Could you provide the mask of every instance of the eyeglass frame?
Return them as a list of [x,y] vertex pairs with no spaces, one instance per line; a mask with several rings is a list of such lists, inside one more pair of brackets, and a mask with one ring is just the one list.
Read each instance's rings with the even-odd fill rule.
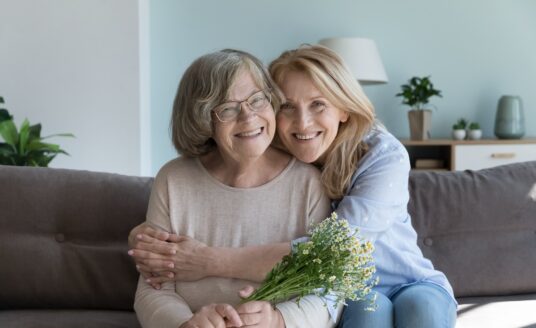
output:
[[[257,91],[250,95],[247,99],[240,101],[230,101],[222,103],[216,106],[211,110],[215,115],[218,120],[223,123],[226,123],[234,121],[237,119],[242,111],[242,103],[246,103],[248,107],[252,112],[257,113],[262,111],[268,107],[268,104],[272,105],[272,96],[269,89],[266,89]],[[237,111],[236,116],[231,119],[227,120],[222,120],[219,116],[217,112],[219,108],[222,108],[230,104],[236,104]],[[265,98],[268,102],[263,108],[258,109],[254,109],[250,104],[249,100],[261,92],[264,94]]]

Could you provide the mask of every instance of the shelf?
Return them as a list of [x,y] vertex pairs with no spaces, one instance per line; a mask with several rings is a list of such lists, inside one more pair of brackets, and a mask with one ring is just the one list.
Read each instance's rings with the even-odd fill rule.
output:
[[[400,140],[407,150],[409,155],[412,170],[427,171],[448,171],[472,169],[478,169],[500,165],[531,160],[536,160],[536,138],[531,137],[522,139],[492,139],[470,140],[437,139],[421,140]],[[417,167],[424,163],[432,166],[435,161],[438,167]]]
[[469,140],[438,139],[418,140],[400,139],[401,143],[406,146],[436,146],[443,145],[447,146],[454,145],[466,145],[497,144],[536,144],[536,138],[530,137],[531,138],[515,139],[491,139]]

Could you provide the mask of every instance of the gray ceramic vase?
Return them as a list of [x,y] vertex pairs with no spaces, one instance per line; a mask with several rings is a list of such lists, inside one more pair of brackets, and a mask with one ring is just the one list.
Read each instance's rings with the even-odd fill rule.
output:
[[525,125],[522,101],[521,97],[517,96],[505,95],[499,99],[495,120],[494,134],[500,139],[520,139],[525,133]]

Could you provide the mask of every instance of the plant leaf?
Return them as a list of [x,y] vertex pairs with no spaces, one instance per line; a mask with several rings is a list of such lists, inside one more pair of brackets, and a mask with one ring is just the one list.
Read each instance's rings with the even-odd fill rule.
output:
[[0,143],[0,156],[10,156],[15,153],[14,152],[13,147],[6,143]]
[[66,137],[71,137],[75,138],[75,136],[71,133],[62,133],[58,134],[54,134],[46,136],[41,138],[43,140],[48,138],[57,136]]
[[16,148],[16,147],[18,143],[18,134],[17,129],[15,125],[12,120],[7,120],[0,123],[0,134],[6,143],[10,144],[11,146]]
[[43,166],[46,167],[48,167],[49,163],[57,156],[55,155],[51,155],[53,156],[49,156],[46,158]]
[[11,120],[12,118],[12,117],[6,109],[0,109],[0,122],[2,122],[6,120]]
[[45,148],[42,149],[50,152],[54,152],[56,153],[61,151],[60,146],[56,144],[44,143],[42,144],[45,145]]
[[19,136],[19,144],[18,142],[19,150],[19,154],[24,155],[30,135],[30,127],[29,120],[25,119],[22,124],[20,129]]
[[59,145],[47,143],[44,143],[39,140],[32,140],[28,146],[28,150],[31,151],[53,152],[57,153],[58,152],[62,151],[59,146]]
[[41,124],[39,123],[31,126],[30,127],[30,139],[34,140],[32,139],[40,138],[41,130]]
[[28,147],[28,151],[36,151],[41,150],[41,149],[46,147],[44,143],[43,143],[39,140],[33,140],[29,143]]

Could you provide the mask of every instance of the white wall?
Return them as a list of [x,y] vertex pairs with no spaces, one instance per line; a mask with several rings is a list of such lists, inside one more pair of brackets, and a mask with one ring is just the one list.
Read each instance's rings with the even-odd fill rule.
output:
[[140,175],[140,95],[138,1],[129,0],[0,0],[0,94],[6,101],[5,107],[13,114],[18,126],[25,117],[32,123],[42,123],[44,135],[66,132],[75,133],[76,139],[60,138],[49,139],[51,143],[59,143],[71,156],[60,155],[51,163],[51,167],[57,167],[111,172],[134,175]]
[[502,94],[517,94],[524,100],[527,137],[536,137],[536,0],[454,0],[446,1],[414,0],[237,0],[230,1],[212,0],[159,0],[150,2],[151,76],[151,124],[153,171],[157,171],[164,163],[176,156],[168,131],[172,105],[180,77],[194,59],[208,52],[230,47],[249,51],[268,63],[286,49],[294,48],[302,43],[315,43],[324,37],[350,36],[371,38],[376,41],[389,78],[388,84],[365,86],[365,90],[375,106],[378,116],[392,133],[398,137],[405,138],[409,137],[408,107],[401,105],[401,99],[395,96],[410,77],[431,75],[436,88],[442,91],[443,98],[432,97],[431,102],[437,109],[432,112],[432,137],[437,138],[450,138],[451,126],[461,117],[480,123],[485,137],[492,137],[494,120],[498,100]]

